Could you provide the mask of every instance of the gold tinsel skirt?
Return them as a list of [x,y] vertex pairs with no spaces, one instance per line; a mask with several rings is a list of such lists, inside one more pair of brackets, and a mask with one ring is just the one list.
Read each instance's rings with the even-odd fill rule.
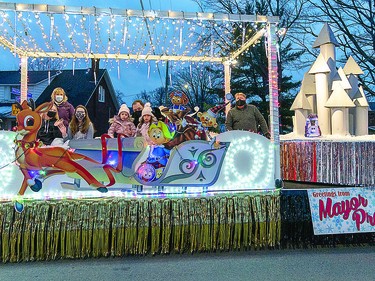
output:
[[0,202],[0,257],[3,262],[11,262],[109,256],[137,255],[213,251],[246,250],[252,249],[271,248],[280,244],[281,227],[280,210],[280,195],[277,191],[268,193],[246,193],[231,195],[191,198],[156,198],[144,199],[112,198],[47,201],[25,201],[25,211],[20,214],[14,211],[12,202]]

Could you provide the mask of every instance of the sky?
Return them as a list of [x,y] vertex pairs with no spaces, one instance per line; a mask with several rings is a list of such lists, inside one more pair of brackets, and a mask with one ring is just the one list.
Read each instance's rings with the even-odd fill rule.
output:
[[[164,86],[165,80],[165,67],[160,66],[160,75],[154,63],[150,63],[150,67],[146,62],[139,62],[127,63],[121,62],[119,72],[117,65],[107,68],[109,72],[114,88],[126,94],[125,101],[130,104],[135,98],[137,94],[144,90],[149,91]],[[44,4],[74,6],[83,6],[88,7],[93,6],[101,8],[109,8],[130,9],[141,10],[141,0],[115,0],[99,1],[95,0],[87,1],[78,0],[64,1],[59,0],[55,1],[47,0],[40,1],[40,0],[2,1],[1,2],[32,4]],[[170,10],[174,11],[195,12],[201,11],[197,4],[191,0],[143,0],[144,10],[159,10],[163,11]],[[15,56],[7,49],[0,48],[0,70],[15,70],[19,69],[19,58]],[[81,64],[74,66],[77,68],[84,68],[87,66]],[[67,68],[73,68],[72,64],[67,63]],[[100,68],[104,68],[105,64],[101,61]]]

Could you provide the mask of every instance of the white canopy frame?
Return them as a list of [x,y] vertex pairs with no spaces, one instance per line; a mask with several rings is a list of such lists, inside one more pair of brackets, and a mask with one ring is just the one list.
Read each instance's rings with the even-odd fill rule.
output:
[[[260,40],[265,35],[267,39],[267,45],[269,80],[270,118],[271,140],[275,145],[275,178],[280,179],[279,121],[278,98],[277,40],[276,29],[279,18],[266,16],[214,13],[200,13],[169,11],[155,11],[86,7],[81,7],[54,5],[34,4],[0,3],[0,12],[6,13],[14,12],[14,23],[11,27],[13,35],[7,29],[6,33],[3,25],[6,20],[3,14],[3,24],[0,24],[0,44],[9,49],[16,56],[20,57],[21,63],[21,101],[27,99],[27,62],[29,57],[33,58],[86,59],[99,59],[130,60],[159,61],[175,61],[206,62],[223,64],[224,70],[225,92],[230,93],[231,66],[242,53]],[[227,56],[214,56],[211,42],[211,54],[207,55],[198,52],[194,54],[185,53],[179,54],[155,54],[153,42],[150,42],[150,50],[146,53],[136,53],[119,51],[115,52],[90,52],[84,49],[73,48],[73,51],[53,50],[42,44],[33,48],[28,47],[36,42],[34,37],[29,39],[34,40],[29,44],[24,42],[30,37],[22,37],[21,33],[27,34],[24,23],[20,23],[24,30],[18,31],[17,26],[18,17],[24,13],[49,14],[51,22],[50,36],[52,38],[54,17],[58,15],[68,17],[72,15],[95,17],[95,21],[103,15],[112,17],[112,22],[115,17],[125,18],[136,17],[149,22],[157,20],[181,20],[195,22],[209,21],[214,24],[226,22],[247,23],[263,23],[265,26],[259,30],[250,38],[245,40],[243,35],[241,47]],[[123,37],[126,37],[127,27],[124,23]],[[146,22],[149,36],[150,34],[149,27]],[[7,23],[12,24],[10,18]]]

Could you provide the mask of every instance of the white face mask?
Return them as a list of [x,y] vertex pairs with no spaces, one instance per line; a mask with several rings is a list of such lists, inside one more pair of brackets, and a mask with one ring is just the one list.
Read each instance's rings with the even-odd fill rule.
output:
[[63,96],[57,95],[59,96],[55,96],[56,103],[57,102],[59,103],[63,101]]

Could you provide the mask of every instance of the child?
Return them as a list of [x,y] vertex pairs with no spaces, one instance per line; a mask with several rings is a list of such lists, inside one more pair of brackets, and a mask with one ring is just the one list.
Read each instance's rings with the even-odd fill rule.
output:
[[117,134],[124,134],[126,138],[127,137],[131,137],[135,136],[136,128],[130,116],[130,111],[126,104],[122,104],[117,115],[116,115],[108,121],[111,125],[109,129],[108,130],[108,135],[113,138],[117,136]]
[[154,115],[153,116],[152,109],[150,103],[146,103],[142,111],[142,116],[141,114],[140,122],[137,127],[136,132],[136,136],[140,136],[144,137],[144,138],[149,145],[153,145],[154,144],[148,134],[148,130],[151,124],[157,122],[157,120]]
[[[62,131],[62,135],[65,141],[73,139],[75,140],[82,139],[93,139],[94,133],[94,128],[92,123],[88,115],[86,107],[82,105],[78,105],[75,110],[74,115],[70,123],[69,122],[69,127],[67,132]],[[61,119],[54,124],[62,129]]]
[[62,133],[60,129],[55,125],[55,122],[60,119],[59,118],[56,105],[54,103],[51,108],[48,112],[42,113],[42,124],[37,134],[37,138],[41,141],[46,145],[51,145],[54,139],[58,138],[62,139]]

